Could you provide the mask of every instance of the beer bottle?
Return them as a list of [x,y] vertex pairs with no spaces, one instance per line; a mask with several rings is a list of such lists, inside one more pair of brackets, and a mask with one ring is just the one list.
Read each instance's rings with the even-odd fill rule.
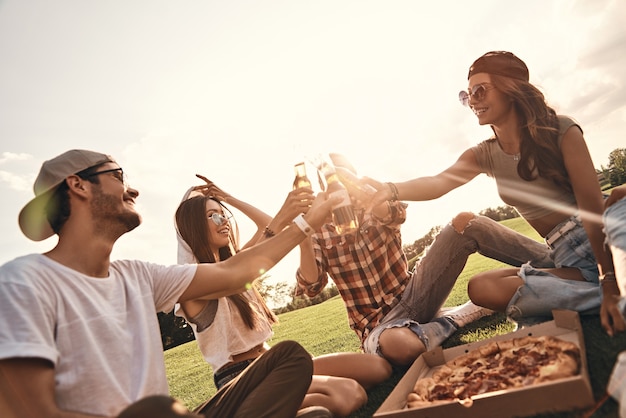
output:
[[293,184],[293,190],[303,187],[311,188],[311,183],[308,177],[307,178],[305,163],[302,162],[295,164],[294,168],[296,175]]
[[374,187],[364,182],[352,172],[346,168],[338,167],[336,170],[340,180],[343,184],[356,189],[363,194],[369,198],[371,198],[377,191]]
[[332,214],[333,223],[338,233],[343,234],[354,232],[358,229],[358,221],[348,192],[344,186],[340,181],[334,166],[325,159],[320,159],[318,168],[326,178],[327,190],[330,196],[341,196],[342,200],[332,208]]

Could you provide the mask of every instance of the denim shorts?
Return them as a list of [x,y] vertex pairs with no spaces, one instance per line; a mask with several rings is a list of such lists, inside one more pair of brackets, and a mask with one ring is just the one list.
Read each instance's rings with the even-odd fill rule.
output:
[[398,318],[387,322],[383,322],[374,328],[368,335],[363,343],[363,348],[364,352],[378,355],[382,357],[383,355],[380,349],[379,340],[381,334],[386,330],[390,328],[408,327],[423,343],[428,351],[438,346],[455,332],[457,328],[451,321],[444,317],[438,317],[427,323],[422,324],[407,318]]
[[573,216],[556,227],[547,237],[551,236],[554,232],[560,230],[565,223],[572,220],[576,222],[576,226],[564,233],[552,245],[552,257],[556,267],[570,267],[579,269],[585,280],[581,281],[563,279],[551,273],[536,269],[531,264],[524,264],[517,275],[525,282],[516,292],[509,303],[506,312],[509,317],[522,325],[529,325],[551,319],[553,309],[564,309],[573,310],[583,314],[598,314],[602,300],[602,292],[599,285],[598,268],[589,240],[580,220]]
[[626,197],[611,205],[605,212],[603,216],[604,230],[606,236],[606,240],[605,244],[608,245],[611,251],[616,275],[620,289],[622,297],[626,296]]
[[546,236],[546,240],[562,229],[564,225],[570,222],[574,223],[575,227],[564,233],[560,237],[552,246],[552,257],[554,264],[557,268],[566,267],[578,268],[586,281],[598,283],[598,269],[596,260],[589,239],[580,219],[576,215],[558,225]]

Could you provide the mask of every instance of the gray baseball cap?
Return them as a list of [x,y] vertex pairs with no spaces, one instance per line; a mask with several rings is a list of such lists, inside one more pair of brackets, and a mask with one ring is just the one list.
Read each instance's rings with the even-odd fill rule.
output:
[[21,229],[25,236],[34,241],[41,241],[48,238],[54,234],[46,216],[45,207],[59,185],[69,176],[82,171],[88,168],[108,162],[115,162],[111,156],[93,151],[73,149],[66,152],[54,158],[44,162],[36,179],[33,187],[35,196],[20,212],[18,220]]

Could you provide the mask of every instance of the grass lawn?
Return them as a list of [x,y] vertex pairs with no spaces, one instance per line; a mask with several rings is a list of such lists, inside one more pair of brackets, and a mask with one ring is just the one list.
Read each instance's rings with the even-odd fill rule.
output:
[[[297,340],[314,356],[328,353],[359,350],[359,342],[355,334],[349,327],[343,301],[337,296],[321,304],[279,315],[280,323],[274,328],[275,334],[270,344],[285,340]],[[588,418],[618,417],[617,404],[611,398],[607,398],[605,388],[618,353],[626,348],[626,332],[610,339],[601,328],[598,316],[581,318],[585,340],[590,377],[597,405],[592,410],[555,414],[542,414],[540,418],[590,417]],[[192,409],[215,393],[211,370],[200,354],[195,341],[168,350],[164,353],[171,394]],[[513,325],[507,322],[504,314],[496,314],[475,322],[461,329],[444,343],[444,348],[484,339],[513,330]],[[469,278],[476,272],[499,267],[503,265],[478,255],[472,255],[445,305],[453,306],[464,302],[468,299],[466,289]],[[403,375],[403,371],[396,371],[389,380],[370,390],[368,403],[355,413],[350,418],[371,417]],[[540,239],[523,220],[518,218],[502,222],[508,226],[536,239]]]

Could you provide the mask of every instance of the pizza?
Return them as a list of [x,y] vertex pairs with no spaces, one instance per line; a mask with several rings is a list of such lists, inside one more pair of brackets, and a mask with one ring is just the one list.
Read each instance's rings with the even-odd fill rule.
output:
[[471,403],[472,396],[499,390],[504,390],[579,375],[581,365],[580,350],[576,344],[550,336],[535,337],[529,336],[502,341],[494,341],[453,359],[436,369],[431,377],[419,379],[407,399],[408,408],[423,407],[450,400],[459,400],[464,403]]

